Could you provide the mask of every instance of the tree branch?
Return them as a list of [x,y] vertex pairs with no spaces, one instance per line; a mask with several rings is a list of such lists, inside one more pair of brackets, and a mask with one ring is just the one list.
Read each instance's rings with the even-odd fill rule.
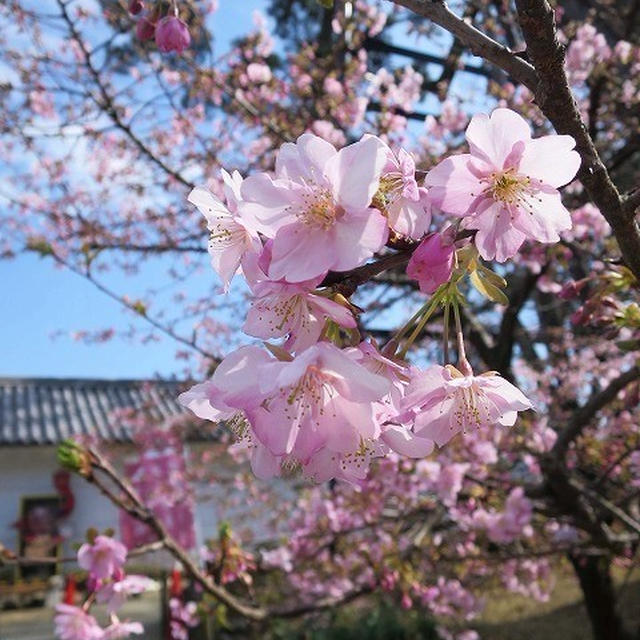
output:
[[576,140],[576,148],[582,159],[582,164],[577,176],[583,184],[589,195],[611,226],[625,262],[640,280],[640,230],[631,210],[636,208],[625,204],[602,161],[582,119],[576,102],[570,88],[564,68],[564,48],[557,37],[554,12],[546,0],[516,0],[519,20],[527,46],[527,50],[540,80],[534,90],[536,102],[559,134],[569,134]]
[[445,29],[458,39],[476,55],[483,58],[501,68],[509,74],[516,81],[523,84],[533,91],[539,82],[534,68],[524,60],[518,57],[509,49],[491,38],[452,12],[444,1],[434,0],[392,0],[395,4],[403,6],[417,14],[429,19]]
[[93,79],[99,91],[102,102],[92,96],[95,103],[107,113],[116,126],[127,135],[143,154],[166,173],[186,187],[193,188],[194,184],[184,178],[178,171],[174,170],[152,152],[149,148],[122,119],[114,102],[103,83],[100,74],[91,61],[90,54],[82,38],[68,12],[66,4],[61,0],[57,0],[62,17],[66,24],[72,37],[82,52],[85,65]]
[[618,393],[629,384],[640,378],[640,366],[635,366],[610,382],[606,388],[592,395],[588,402],[575,412],[564,429],[559,434],[551,453],[559,459],[565,456],[571,442],[580,435],[582,431],[602,408],[614,400]]

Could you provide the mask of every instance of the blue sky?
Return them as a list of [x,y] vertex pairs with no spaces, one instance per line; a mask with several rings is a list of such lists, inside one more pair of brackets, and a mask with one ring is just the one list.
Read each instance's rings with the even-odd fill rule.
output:
[[[71,338],[68,334],[75,329],[99,330],[111,326],[124,329],[132,322],[140,322],[124,311],[120,305],[107,297],[77,275],[54,267],[51,260],[42,259],[34,255],[22,255],[13,260],[0,260],[0,376],[101,377],[108,378],[166,376],[179,373],[181,366],[174,358],[176,344],[168,338],[145,346],[116,339],[107,343],[87,345]],[[230,41],[251,28],[253,10],[265,8],[266,0],[220,0],[218,11],[210,18],[210,26],[216,37],[216,48],[220,51],[226,50]],[[67,333],[54,339],[50,336],[60,331]]]

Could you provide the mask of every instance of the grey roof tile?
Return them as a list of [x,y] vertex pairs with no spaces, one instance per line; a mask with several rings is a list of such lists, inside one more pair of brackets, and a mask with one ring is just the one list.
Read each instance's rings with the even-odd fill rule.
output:
[[159,420],[188,414],[177,402],[177,396],[185,385],[176,381],[152,380],[113,380],[34,378],[0,378],[0,445],[56,444],[65,438],[74,436],[91,435],[110,441],[122,442],[131,440],[129,430],[117,414],[118,409],[147,410],[153,418]]

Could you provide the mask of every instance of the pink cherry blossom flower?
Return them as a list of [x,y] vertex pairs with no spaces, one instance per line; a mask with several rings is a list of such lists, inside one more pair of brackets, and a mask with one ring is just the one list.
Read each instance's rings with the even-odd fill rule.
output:
[[111,581],[104,584],[96,590],[96,598],[98,603],[105,604],[109,613],[117,611],[126,601],[129,596],[134,595],[141,594],[152,586],[153,582],[150,578],[140,575],[131,574],[124,577],[120,580]]
[[559,232],[571,229],[571,217],[563,205],[557,188],[573,180],[580,164],[580,156],[573,149],[576,143],[570,135],[551,135],[532,140],[529,126],[523,118],[511,110],[501,108],[493,111],[490,117],[482,113],[473,117],[466,132],[471,152],[447,158],[430,171],[425,180],[432,202],[444,211],[463,218],[463,227],[477,230],[475,242],[483,258],[502,262],[514,255],[526,238],[548,243],[559,241]]
[[119,640],[130,637],[133,634],[139,635],[144,633],[144,626],[139,622],[122,622],[116,619],[108,627],[104,629],[101,640]]
[[261,555],[262,561],[265,566],[271,568],[278,568],[288,573],[293,570],[293,555],[290,549],[284,545],[271,550],[262,550]]
[[203,187],[195,187],[188,196],[188,201],[195,205],[207,220],[208,228],[211,233],[209,243],[209,253],[213,267],[220,277],[226,291],[231,280],[238,270],[242,260],[248,253],[261,251],[262,247],[255,228],[250,221],[243,217],[238,211],[238,203],[240,199],[240,187],[242,183],[242,178],[236,170],[231,176],[226,171],[222,170],[227,207],[216,196]]
[[314,345],[289,362],[272,362],[262,367],[261,391],[266,401],[250,412],[251,426],[257,438],[276,456],[289,456],[305,465],[315,453],[324,447],[335,453],[357,456],[367,442],[375,441],[379,435],[379,427],[374,420],[372,402],[389,392],[390,384],[388,380],[365,369],[333,344],[324,342]]
[[371,208],[372,199],[378,188],[381,171],[386,161],[385,147],[377,138],[369,137],[338,151],[329,143],[312,134],[303,134],[296,142],[283,144],[277,156],[275,180],[266,174],[253,175],[243,182],[240,210],[243,214],[258,221],[260,232],[274,241],[268,275],[271,279],[301,282],[325,274],[328,270],[343,271],[360,266],[385,245],[388,233],[386,220],[377,209]]
[[191,39],[188,28],[185,22],[174,16],[166,16],[159,21],[155,28],[155,39],[158,49],[163,52],[168,52],[175,51],[179,53],[183,51],[190,45]]
[[170,619],[171,637],[176,640],[188,640],[189,634],[187,629],[195,627],[200,623],[200,619],[197,613],[197,604],[192,601],[182,603],[178,598],[171,598],[169,602],[171,621]]
[[110,537],[103,535],[98,535],[92,544],[85,543],[81,546],[78,552],[78,563],[80,567],[88,571],[90,576],[98,580],[111,578],[115,572],[122,568],[126,559],[127,551],[126,547],[118,541]]
[[[358,347],[344,350],[348,354],[372,373],[380,375],[391,382],[389,393],[379,398],[373,405],[375,419],[381,428],[380,441],[389,449],[407,457],[421,458],[429,454],[435,448],[432,440],[416,436],[408,426],[403,424],[397,424],[396,418],[400,409],[406,386],[410,378],[410,373],[406,366],[394,361],[380,353],[374,345],[367,341],[362,341]],[[389,451],[383,446],[376,455],[384,455]]]
[[387,216],[390,227],[397,233],[403,236],[419,240],[428,230],[431,220],[431,206],[426,188],[418,186],[415,177],[415,162],[412,156],[404,149],[400,149],[397,155],[387,146],[387,163],[383,169],[378,194]]
[[144,0],[130,0],[128,4],[128,10],[131,15],[138,15],[144,8]]
[[248,64],[246,73],[249,80],[254,83],[263,83],[271,81],[272,75],[271,70],[269,66],[263,63],[254,63],[256,62]]
[[517,412],[532,408],[532,404],[519,389],[494,372],[489,372],[476,376],[472,374],[464,375],[453,366],[433,365],[426,370],[417,374],[411,381],[404,402],[404,408],[415,415],[414,422],[414,430],[417,435],[432,439],[441,447],[459,432],[496,425],[512,426],[517,418]]
[[256,296],[249,311],[243,329],[247,334],[267,340],[289,335],[284,347],[291,352],[301,351],[317,342],[327,321],[331,320],[344,328],[356,328],[356,322],[351,312],[344,306],[326,297],[313,293],[314,288],[320,281],[316,279],[311,281],[294,284],[283,282],[261,282],[254,289]]
[[425,293],[431,294],[442,284],[449,281],[452,273],[455,248],[452,243],[447,244],[443,235],[436,233],[424,239],[412,255],[407,266],[407,275],[411,278],[418,281],[420,290]]
[[65,604],[58,604],[55,609],[56,613],[54,619],[55,633],[59,640],[101,640],[103,631],[94,617],[88,614],[78,607]]

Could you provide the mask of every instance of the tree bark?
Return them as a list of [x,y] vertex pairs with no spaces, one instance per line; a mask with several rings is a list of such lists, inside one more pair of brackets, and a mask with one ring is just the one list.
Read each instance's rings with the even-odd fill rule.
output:
[[631,640],[631,634],[625,630],[623,622],[617,610],[616,596],[610,572],[610,559],[602,556],[568,555],[580,584],[584,597],[585,606],[590,620],[594,640]]

